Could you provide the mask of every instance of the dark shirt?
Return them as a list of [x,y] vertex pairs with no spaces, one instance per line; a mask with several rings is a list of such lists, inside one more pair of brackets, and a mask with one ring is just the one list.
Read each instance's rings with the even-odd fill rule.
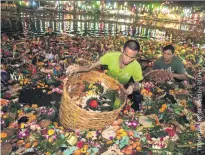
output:
[[183,74],[185,73],[184,66],[182,62],[179,57],[175,56],[174,56],[170,64],[166,64],[163,59],[163,57],[160,58],[154,62],[153,70],[154,68],[154,70],[158,69],[162,70],[161,69],[171,72],[178,74]]
[[43,35],[45,36],[49,36],[50,37],[58,35],[54,32],[51,33],[47,32]]

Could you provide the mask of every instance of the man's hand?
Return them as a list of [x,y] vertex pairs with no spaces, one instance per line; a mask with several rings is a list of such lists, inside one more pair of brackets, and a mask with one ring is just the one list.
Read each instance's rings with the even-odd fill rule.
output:
[[132,94],[134,89],[134,85],[132,84],[133,85],[129,85],[127,89],[125,91],[126,94],[128,95]]
[[79,72],[80,70],[80,66],[75,65],[73,66],[69,66],[66,70],[66,75],[71,76]]

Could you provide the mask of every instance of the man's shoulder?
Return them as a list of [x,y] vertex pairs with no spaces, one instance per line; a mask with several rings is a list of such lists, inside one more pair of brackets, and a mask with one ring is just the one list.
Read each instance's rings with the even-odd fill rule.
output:
[[174,56],[173,59],[174,61],[172,62],[177,63],[182,63],[182,61],[178,56]]
[[134,67],[135,66],[141,67],[140,63],[136,60],[131,63]]
[[160,63],[164,62],[163,57],[158,58],[155,62],[156,63]]
[[120,56],[121,54],[121,52],[110,51],[108,52],[104,55],[111,56]]

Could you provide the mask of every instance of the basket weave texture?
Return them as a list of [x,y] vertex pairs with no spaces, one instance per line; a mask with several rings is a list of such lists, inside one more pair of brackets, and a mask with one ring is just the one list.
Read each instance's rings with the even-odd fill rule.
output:
[[108,88],[114,90],[119,90],[121,93],[121,87],[117,80],[114,79],[110,77],[104,73],[101,73],[97,71],[93,71],[89,72],[77,74],[64,80],[64,84],[63,93],[62,95],[60,107],[59,114],[60,123],[66,128],[73,129],[73,130],[78,129],[84,130],[93,129],[101,129],[111,124],[115,121],[126,102],[125,100],[121,107],[112,111],[104,112],[100,112],[88,111],[85,109],[83,109],[76,105],[76,104],[71,98],[67,90],[68,90],[68,82],[70,85],[75,84],[81,82],[86,81],[90,83],[94,83],[99,81],[104,83]]

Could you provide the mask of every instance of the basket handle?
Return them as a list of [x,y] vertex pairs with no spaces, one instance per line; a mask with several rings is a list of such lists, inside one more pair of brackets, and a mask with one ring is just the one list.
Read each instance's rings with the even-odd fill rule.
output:
[[63,92],[66,92],[67,95],[70,100],[71,98],[68,92],[67,91],[68,77],[64,79],[63,82],[64,83]]

